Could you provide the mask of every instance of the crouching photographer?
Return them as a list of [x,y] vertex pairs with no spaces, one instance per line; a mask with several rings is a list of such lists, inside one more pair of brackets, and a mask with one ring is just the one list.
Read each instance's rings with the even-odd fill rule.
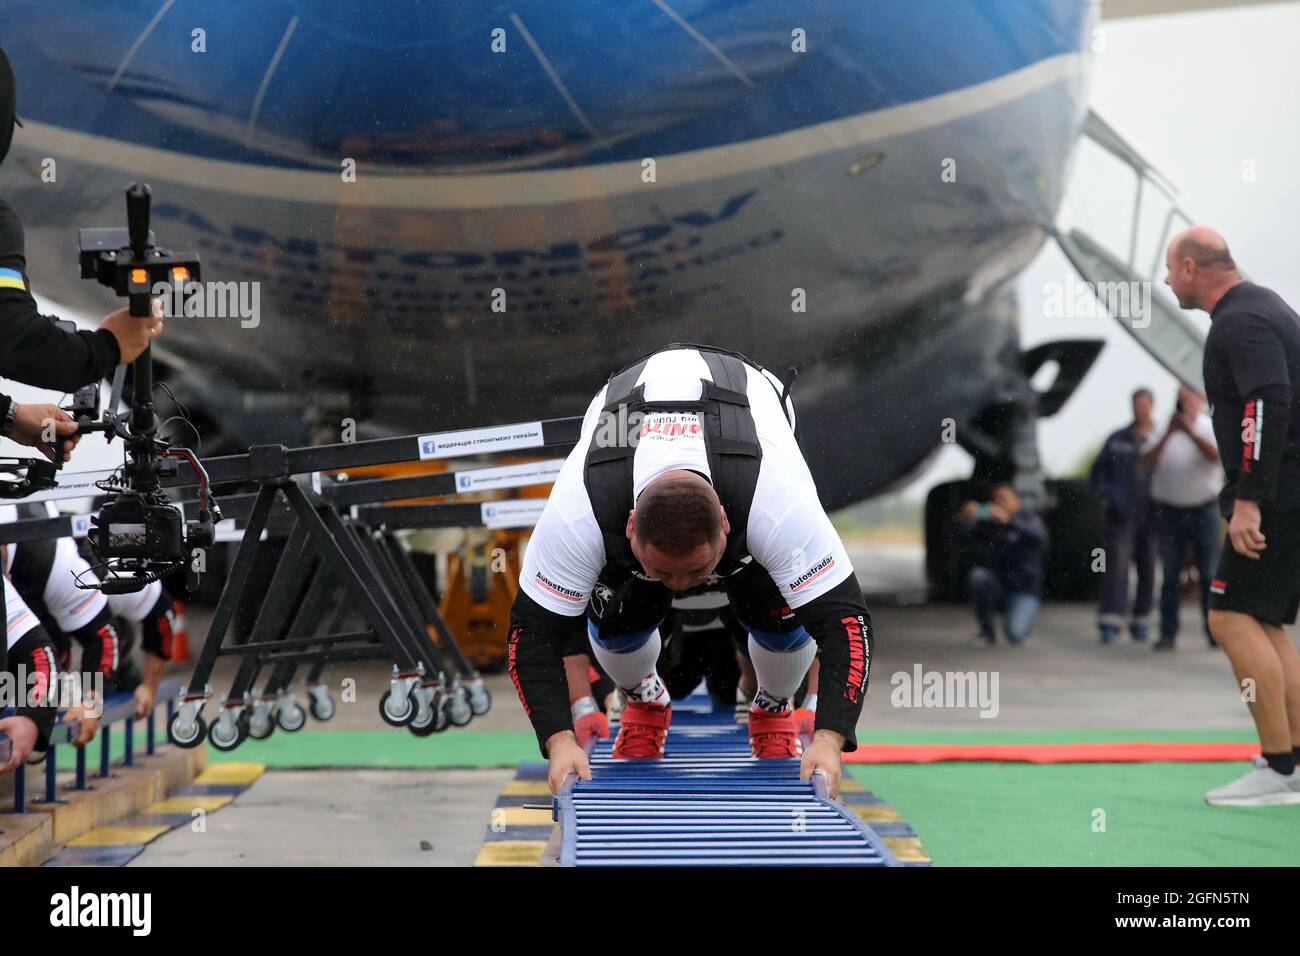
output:
[[993,487],[989,501],[966,501],[958,512],[957,537],[970,552],[973,559],[967,578],[967,590],[974,607],[979,629],[978,641],[988,646],[995,642],[995,620],[1000,613],[1003,617],[1005,637],[1010,644],[1021,644],[1029,637],[1039,606],[1044,574],[1044,558],[1048,538],[1046,526],[1041,517],[1023,507],[1020,497],[1009,483]]

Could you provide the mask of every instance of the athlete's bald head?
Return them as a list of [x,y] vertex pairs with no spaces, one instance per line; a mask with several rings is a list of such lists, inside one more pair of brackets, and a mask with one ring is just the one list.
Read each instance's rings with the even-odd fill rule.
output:
[[1210,312],[1226,290],[1242,280],[1225,238],[1209,226],[1197,225],[1176,234],[1169,244],[1166,255],[1167,274],[1166,281],[1184,309],[1203,309]]
[[626,530],[633,552],[647,573],[675,591],[689,590],[714,571],[725,549],[729,527],[724,510],[711,483],[693,471],[672,470],[654,479],[642,490],[629,517]]

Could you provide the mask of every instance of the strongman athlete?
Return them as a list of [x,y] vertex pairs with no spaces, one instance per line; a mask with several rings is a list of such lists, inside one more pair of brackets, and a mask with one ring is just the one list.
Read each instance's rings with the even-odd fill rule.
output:
[[820,650],[820,690],[813,740],[802,755],[802,776],[823,771],[832,792],[838,791],[842,752],[856,749],[855,726],[866,693],[873,638],[870,618],[845,549],[823,509],[794,435],[794,409],[779,378],[735,354],[705,346],[672,345],[639,360],[613,376],[587,409],[578,444],[565,462],[525,554],[510,629],[509,663],[512,679],[549,762],[552,791],[570,770],[589,780],[588,761],[574,734],[562,658],[581,652],[586,640],[602,668],[629,696],[613,751],[617,758],[662,757],[671,717],[671,699],[655,668],[662,644],[658,630],[674,594],[720,585],[746,631],[759,687],[749,714],[750,747],[757,757],[793,757],[801,755],[791,700]]
[[1206,396],[1212,405],[1212,423],[1226,479],[1219,499],[1221,515],[1231,523],[1209,595],[1209,628],[1228,656],[1259,733],[1262,753],[1252,770],[1234,782],[1205,794],[1209,805],[1244,806],[1300,803],[1300,774],[1296,769],[1296,748],[1300,743],[1300,656],[1282,626],[1295,622],[1300,601],[1300,394],[1300,318],[1276,293],[1243,280],[1222,236],[1207,227],[1195,227],[1176,236],[1167,251],[1168,283],[1184,309],[1202,308],[1212,316],[1203,363]]

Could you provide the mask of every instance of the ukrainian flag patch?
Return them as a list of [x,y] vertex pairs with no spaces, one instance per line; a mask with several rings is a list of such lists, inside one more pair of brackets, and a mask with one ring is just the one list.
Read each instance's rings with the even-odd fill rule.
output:
[[21,273],[16,270],[4,268],[0,268],[0,289],[7,288],[14,288],[27,291],[27,285]]

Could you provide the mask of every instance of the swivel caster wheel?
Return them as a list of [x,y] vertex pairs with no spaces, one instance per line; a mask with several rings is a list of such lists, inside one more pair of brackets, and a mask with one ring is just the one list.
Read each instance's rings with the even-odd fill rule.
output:
[[412,696],[416,706],[416,714],[408,726],[412,733],[418,736],[424,736],[433,732],[436,728],[435,716],[438,700],[437,690],[433,687],[421,686],[414,691]]
[[445,709],[450,723],[458,728],[468,725],[474,717],[474,712],[469,702],[464,688],[459,688],[449,700]]
[[435,708],[436,718],[434,722],[434,731],[439,733],[445,731],[452,725],[448,715],[447,701],[444,697],[436,703]]
[[414,736],[421,737],[426,737],[436,732],[437,728],[433,709],[429,707],[427,716],[422,720],[418,717],[409,724],[407,728]]
[[491,695],[479,680],[469,688],[469,703],[474,716],[481,716],[489,711],[491,707]]
[[313,689],[310,693],[308,707],[313,718],[319,721],[328,721],[333,717],[336,711],[336,706],[334,701],[327,691],[317,691]]
[[266,708],[259,708],[255,714],[249,717],[248,726],[248,736],[255,740],[264,740],[271,736],[275,729],[275,724]]
[[219,751],[226,752],[234,750],[248,737],[250,716],[245,712],[238,717],[234,722],[220,719],[214,721],[208,731],[208,738],[209,744]]
[[306,711],[290,698],[282,702],[276,712],[276,722],[280,728],[287,732],[293,733],[299,731],[306,725]]
[[172,744],[183,749],[191,749],[197,747],[203,740],[208,730],[206,722],[201,715],[196,715],[192,723],[186,728],[182,723],[182,715],[178,712],[168,725],[168,738]]
[[412,694],[397,700],[391,688],[381,696],[379,708],[381,719],[392,726],[399,727],[407,726],[415,719],[417,709]]

